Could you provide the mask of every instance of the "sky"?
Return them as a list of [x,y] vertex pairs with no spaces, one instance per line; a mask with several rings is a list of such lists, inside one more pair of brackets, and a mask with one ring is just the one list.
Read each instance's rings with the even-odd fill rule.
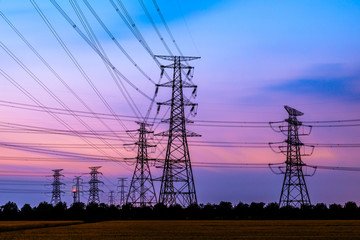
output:
[[[287,159],[283,154],[274,152],[267,146],[262,148],[199,146],[191,141],[250,142],[281,142],[287,137],[273,130],[266,122],[283,120],[288,117],[283,105],[288,105],[304,113],[298,121],[318,121],[360,119],[360,24],[360,1],[311,1],[181,0],[156,0],[177,45],[184,56],[198,56],[202,58],[188,63],[195,67],[192,81],[198,86],[197,97],[190,100],[199,104],[196,117],[189,115],[195,124],[188,124],[188,129],[201,134],[202,138],[190,139],[190,152],[197,194],[199,203],[237,202],[278,202],[284,175],[275,175],[265,164],[263,168],[245,168],[199,167],[195,162],[220,163],[282,163]],[[76,28],[87,36],[85,29],[69,1],[57,1],[75,25],[74,29],[49,1],[0,1],[0,11],[31,46],[30,48],[4,18],[0,17],[0,84],[2,90],[0,100],[0,143],[1,147],[0,162],[0,206],[11,200],[21,206],[25,203],[36,205],[42,201],[51,201],[51,169],[63,169],[64,194],[62,199],[71,204],[72,177],[82,175],[86,191],[88,186],[90,166],[102,166],[102,201],[107,203],[109,190],[117,191],[117,177],[127,177],[130,181],[134,167],[133,163],[115,162],[108,159],[136,157],[137,148],[122,145],[136,142],[136,134],[127,135],[125,131],[138,129],[134,115],[145,116],[155,91],[154,83],[166,81],[149,51],[156,55],[170,55],[162,43],[165,42],[173,54],[180,55],[151,0],[143,1],[157,28],[155,30],[138,1],[123,0],[124,7],[148,45],[147,51],[129,29],[108,0],[100,1],[88,0],[116,41],[112,40],[97,21],[82,0],[76,1],[95,35],[109,60],[105,63],[94,50],[77,32]],[[314,175],[306,178],[311,202],[338,203],[353,201],[360,205],[359,172],[318,169]],[[313,155],[301,158],[306,164],[320,166],[359,167],[359,146],[348,148],[315,147]],[[309,136],[300,136],[301,142],[323,144],[360,144],[360,126],[332,127],[314,127]],[[238,123],[226,127],[202,125],[202,121],[264,122],[265,127],[251,127]],[[155,102],[164,102],[171,97],[169,88],[159,88]],[[157,106],[152,106],[149,117],[168,117],[167,108],[162,106],[157,116]],[[120,83],[108,71],[109,62],[126,78]],[[163,158],[163,150],[166,146],[166,138],[150,155],[154,158]],[[165,131],[168,126],[164,123],[153,126],[154,133]],[[85,136],[58,134],[62,131],[88,132]],[[57,40],[38,12],[43,14],[56,32]],[[154,178],[161,177],[160,168],[151,167]],[[92,132],[101,132],[106,139],[91,138]],[[105,114],[98,117],[89,118],[89,112]],[[80,117],[69,110],[83,111]],[[190,98],[192,92],[185,89],[185,95]],[[155,186],[158,194],[160,184],[156,181]],[[305,172],[311,175],[312,169],[305,168]],[[159,60],[164,66],[170,62]],[[52,115],[46,111],[54,107]],[[81,199],[87,202],[87,193]],[[122,117],[114,119],[113,113]],[[105,147],[110,142],[113,148]],[[52,128],[57,133],[49,133]],[[157,29],[163,40],[158,36]]]

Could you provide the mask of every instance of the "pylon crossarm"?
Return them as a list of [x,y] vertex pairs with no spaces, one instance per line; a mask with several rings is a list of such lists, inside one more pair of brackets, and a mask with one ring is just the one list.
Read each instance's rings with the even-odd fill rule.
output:
[[[191,66],[185,65],[183,64],[181,64],[177,66],[180,66],[180,69],[186,69],[191,70],[194,68]],[[175,66],[175,64],[172,64],[168,65],[161,65],[160,68],[163,69],[169,68],[173,69]]]
[[278,169],[278,171],[275,171],[274,169],[274,165],[275,166],[280,164],[270,164],[272,163],[268,164],[269,168],[274,174],[279,175],[284,174],[284,171],[280,168],[284,168],[285,167],[277,166],[275,169]]
[[182,81],[182,87],[185,88],[194,88],[194,91],[196,91],[197,87],[197,85],[191,84],[186,81]]
[[290,117],[284,120],[286,121],[286,122],[293,126],[297,127],[302,126],[302,122],[300,121],[298,121],[296,117]]
[[157,88],[162,87],[172,87],[173,83],[170,81],[171,82],[167,82],[160,84],[156,84],[156,86]]
[[318,167],[316,166],[308,165],[304,164],[304,166],[308,167],[313,169],[313,172],[309,174],[309,173],[304,174],[304,176],[309,176],[310,177],[314,176],[317,171]]
[[183,99],[183,105],[186,106],[192,106],[193,107],[199,105],[196,103],[194,103],[190,101],[190,100],[185,97]]
[[278,147],[280,151],[278,152],[281,153],[286,156],[288,155],[288,146],[283,146],[285,145],[281,146]]
[[[299,136],[307,136],[311,134],[313,126],[311,125],[302,125],[301,130],[302,128],[302,132],[298,133]],[[305,129],[308,129],[307,133],[306,131],[305,133]]]
[[189,137],[201,137],[202,135],[196,133],[188,130],[186,130],[186,136]]
[[155,55],[155,57],[165,60],[172,61],[174,61],[175,58],[179,59],[181,61],[191,61],[196,59],[200,59],[201,57],[185,56],[173,56],[159,55]]
[[278,144],[284,144],[284,141],[281,142],[269,142],[268,144],[271,150],[275,153],[282,153],[282,150],[280,149],[281,145]]
[[[316,146],[304,144],[302,149],[304,149],[304,152],[300,154],[302,155],[300,156],[311,156],[313,154],[315,147]],[[309,149],[310,147],[310,152],[306,152],[306,149]]]
[[275,126],[275,124],[282,123],[286,122],[284,121],[279,121],[277,122],[269,122],[270,127],[276,132],[279,132],[277,133],[281,132],[280,126]]
[[279,132],[286,136],[288,135],[288,134],[289,129],[290,131],[289,126],[279,126]]

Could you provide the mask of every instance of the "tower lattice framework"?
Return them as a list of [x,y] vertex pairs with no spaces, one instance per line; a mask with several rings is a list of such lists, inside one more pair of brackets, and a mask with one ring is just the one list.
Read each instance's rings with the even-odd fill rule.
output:
[[148,134],[154,133],[146,128],[152,125],[142,122],[137,122],[141,127],[137,130],[139,133],[138,141],[134,144],[138,146],[138,151],[136,159],[136,164],[130,186],[126,201],[134,206],[152,206],[157,203],[156,198],[156,194],[151,173],[149,165],[148,148],[157,146],[148,144],[147,138]]
[[78,203],[80,202],[80,198],[82,191],[82,181],[83,183],[81,176],[75,176],[73,180],[74,183],[73,188],[73,203]]
[[60,181],[61,179],[61,177],[65,176],[60,173],[63,169],[54,169],[56,170],[51,170],[54,172],[52,176],[53,176],[53,180],[52,185],[51,183],[53,190],[52,188],[52,193],[51,204],[55,205],[61,202],[61,194],[65,193],[61,190],[61,186],[65,184]]
[[299,135],[308,135],[310,133],[303,133],[299,134],[299,128],[302,127],[302,122],[298,121],[297,116],[302,116],[303,113],[295,109],[288,106],[285,106],[286,111],[288,112],[289,116],[285,121],[288,123],[287,127],[281,129],[281,131],[287,133],[287,138],[285,142],[287,143],[285,152],[285,146],[283,146],[283,153],[286,153],[286,169],[284,173],[284,177],[279,203],[279,207],[286,206],[300,207],[303,205],[311,205],[310,199],[304,176],[303,169],[304,163],[301,159],[302,155],[303,156],[309,155],[301,151],[305,146],[299,139]]
[[123,206],[126,202],[125,192],[125,188],[128,186],[125,185],[125,181],[128,179],[123,177],[122,178],[118,178],[118,186],[117,188],[119,192],[118,192],[120,195],[120,203],[119,201],[120,206]]
[[161,185],[159,199],[160,202],[166,205],[172,205],[179,204],[185,207],[191,204],[197,204],[197,199],[194,180],[192,171],[189,151],[187,137],[200,136],[198,134],[191,132],[186,129],[186,123],[192,122],[186,118],[184,111],[186,106],[191,106],[191,113],[197,105],[185,97],[183,91],[184,88],[193,88],[195,93],[197,86],[189,82],[182,79],[182,73],[184,69],[188,69],[189,74],[193,67],[181,63],[185,61],[187,62],[198,58],[199,57],[168,56],[156,56],[159,58],[173,62],[173,64],[165,66],[161,66],[163,70],[167,68],[173,69],[173,79],[163,84],[157,85],[159,87],[167,87],[172,88],[172,95],[171,99],[165,102],[158,103],[158,106],[165,105],[170,106],[170,118],[164,121],[169,123],[169,130],[155,135],[160,136],[168,136],[168,141],[163,169],[163,174],[161,180]]
[[109,206],[114,205],[115,205],[115,199],[114,192],[116,191],[111,190],[109,193]]
[[99,187],[102,183],[103,185],[103,182],[99,180],[99,175],[103,174],[97,170],[102,167],[100,166],[96,166],[94,167],[89,167],[90,171],[91,169],[90,176],[90,181],[88,182],[90,186],[89,191],[89,196],[88,203],[100,203],[100,198],[99,193],[103,191],[99,189]]

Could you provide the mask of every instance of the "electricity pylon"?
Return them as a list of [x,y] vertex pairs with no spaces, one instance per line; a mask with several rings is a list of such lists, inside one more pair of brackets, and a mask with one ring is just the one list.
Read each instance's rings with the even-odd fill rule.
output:
[[194,180],[192,171],[189,151],[187,137],[200,136],[198,134],[191,132],[186,129],[186,123],[192,122],[186,118],[184,111],[186,106],[191,106],[191,112],[193,112],[197,104],[193,103],[183,95],[183,88],[194,88],[193,95],[198,87],[182,79],[182,69],[188,69],[189,74],[193,67],[182,64],[182,60],[187,62],[199,58],[197,57],[171,56],[158,56],[156,57],[174,62],[173,64],[165,66],[161,66],[163,72],[165,68],[169,68],[173,69],[173,79],[165,83],[157,85],[157,87],[168,87],[172,88],[172,98],[165,102],[158,103],[158,112],[161,105],[169,105],[171,111],[170,118],[164,121],[169,123],[169,130],[155,135],[160,136],[168,136],[168,140],[161,184],[159,199],[160,202],[166,205],[172,205],[179,204],[185,207],[191,204],[197,204],[197,199]]
[[52,184],[51,184],[53,188],[52,193],[51,204],[55,205],[61,202],[61,194],[64,193],[61,189],[61,186],[65,184],[60,181],[60,178],[65,176],[59,173],[64,169],[54,169],[56,170],[51,170],[54,172],[52,176],[53,176],[53,180]]
[[112,189],[109,193],[109,206],[114,205],[115,205],[114,192]]
[[[306,164],[301,159],[302,156],[309,156],[312,154],[314,147],[309,145],[305,145],[300,141],[299,136],[304,135],[309,135],[311,131],[311,126],[305,125],[301,122],[297,120],[297,117],[303,115],[303,113],[295,109],[285,105],[284,107],[290,116],[285,121],[287,122],[287,126],[283,126],[279,127],[280,131],[281,132],[287,135],[287,139],[285,140],[286,146],[278,146],[280,152],[286,155],[286,163],[285,171],[281,170],[281,174],[284,174],[284,178],[279,203],[279,207],[285,206],[300,207],[304,205],[311,205],[311,203],[309,195],[304,176],[303,169]],[[300,134],[298,129],[306,127],[310,128],[308,132],[302,131]],[[311,153],[306,153],[306,147],[311,147]]]
[[83,182],[81,178],[81,176],[75,176],[73,180],[74,183],[73,188],[73,203],[79,203],[80,201],[80,196],[82,192],[82,182]]
[[150,147],[154,147],[157,145],[152,145],[148,144],[147,139],[148,134],[154,133],[151,131],[149,131],[145,128],[152,125],[142,122],[137,122],[140,126],[139,130],[134,130],[139,132],[139,136],[138,141],[134,144],[138,146],[138,151],[136,159],[137,160],[135,168],[131,182],[126,202],[131,204],[134,206],[152,206],[156,204],[156,195],[152,177],[149,165],[148,151],[146,150]]
[[100,192],[102,192],[103,191],[99,189],[99,185],[102,184],[103,184],[103,182],[99,180],[99,175],[103,174],[97,170],[102,167],[100,166],[96,166],[94,167],[88,167],[91,169],[90,176],[90,181],[88,182],[90,186],[89,191],[89,196],[88,203],[100,203],[99,191]]
[[117,187],[120,194],[120,206],[122,206],[126,203],[125,192],[125,186],[126,188],[125,181],[128,179],[126,178],[118,178],[118,187]]

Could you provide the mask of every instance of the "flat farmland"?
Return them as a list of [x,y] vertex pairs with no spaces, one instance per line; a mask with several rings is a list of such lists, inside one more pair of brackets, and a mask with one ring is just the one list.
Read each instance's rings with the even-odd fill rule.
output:
[[264,239],[324,239],[328,240],[333,239],[360,239],[360,220],[354,220],[267,220],[263,221],[257,220],[241,220],[239,221],[113,221],[93,223],[88,223],[72,225],[22,230],[0,233],[0,239],[10,240],[21,239],[45,239],[83,240],[122,239],[146,240],[159,239]]
[[0,232],[14,231],[27,229],[42,228],[60,226],[64,226],[78,224],[83,223],[83,221],[0,221]]

